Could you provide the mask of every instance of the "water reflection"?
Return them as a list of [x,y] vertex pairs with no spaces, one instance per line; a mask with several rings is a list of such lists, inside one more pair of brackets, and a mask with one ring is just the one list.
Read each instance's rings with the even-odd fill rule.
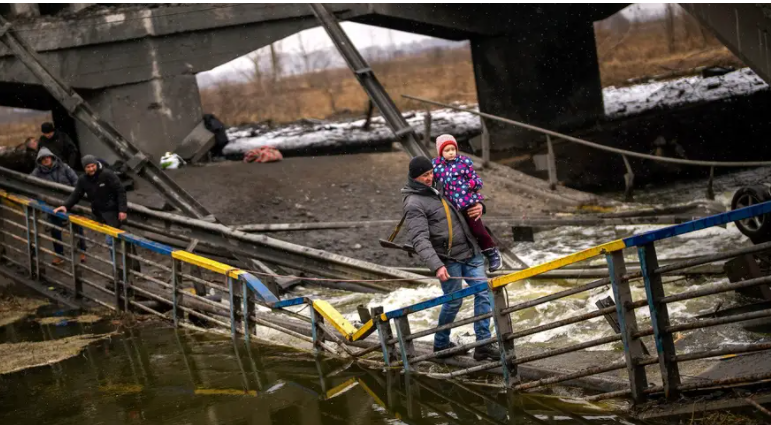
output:
[[[498,394],[495,390],[461,383],[402,376],[397,371],[385,374],[380,371],[362,369],[347,363],[285,348],[235,342],[215,336],[170,329],[130,329],[113,338],[89,346],[81,355],[50,367],[38,368],[0,377],[0,423],[11,424],[221,424],[418,424],[594,424],[631,423],[587,404],[569,404],[554,397]],[[71,324],[67,333],[93,333],[89,325]]]

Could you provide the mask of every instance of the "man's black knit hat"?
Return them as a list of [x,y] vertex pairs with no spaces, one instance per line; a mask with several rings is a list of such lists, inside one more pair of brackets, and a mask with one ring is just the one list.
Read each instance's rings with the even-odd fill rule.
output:
[[54,125],[50,122],[46,122],[41,125],[41,131],[44,135],[45,134],[56,131]]
[[423,156],[417,156],[412,159],[409,164],[409,178],[414,179],[426,172],[433,169],[433,166],[431,160]]

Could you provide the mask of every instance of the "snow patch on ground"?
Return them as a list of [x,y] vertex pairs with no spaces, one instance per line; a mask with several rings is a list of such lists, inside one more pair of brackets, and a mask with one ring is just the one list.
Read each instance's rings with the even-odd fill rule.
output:
[[[719,100],[736,96],[745,96],[770,88],[749,67],[720,76],[704,78],[700,76],[687,77],[668,81],[646,83],[623,88],[609,87],[603,90],[605,113],[608,118],[621,118],[659,109],[664,110],[686,105]],[[272,129],[266,126],[256,126],[249,128],[232,128],[227,131],[231,141],[224,149],[224,154],[240,154],[261,146],[271,146],[283,151],[313,148],[348,146],[352,148],[388,144],[396,139],[382,117],[374,117],[369,130],[362,130],[364,120],[337,122],[300,123]],[[431,111],[432,121],[431,138],[448,132],[459,138],[473,137],[481,132],[480,118],[470,113],[446,109]],[[406,121],[423,138],[425,111],[405,112]],[[477,105],[456,105],[476,110]]]
[[603,90],[606,117],[617,118],[639,114],[653,109],[669,109],[685,105],[719,100],[736,96],[746,96],[762,90],[768,90],[769,86],[749,68],[744,68],[724,75],[705,78],[698,76],[687,77],[668,81],[646,83],[622,88],[608,87]]
[[[293,124],[285,127],[273,129],[262,127],[243,129],[232,128],[227,131],[231,141],[224,149],[224,154],[238,154],[262,146],[271,146],[281,150],[294,150],[306,148],[330,147],[343,145],[353,147],[370,146],[389,143],[394,140],[393,133],[382,117],[373,117],[369,130],[363,130],[364,120],[341,122],[328,122],[300,124]],[[471,136],[480,132],[480,119],[471,113],[455,111],[450,109],[431,111],[432,121],[432,138],[447,132],[458,137]],[[420,137],[423,137],[425,111],[404,114],[408,124],[416,130]],[[470,107],[466,105],[457,105],[461,107]]]

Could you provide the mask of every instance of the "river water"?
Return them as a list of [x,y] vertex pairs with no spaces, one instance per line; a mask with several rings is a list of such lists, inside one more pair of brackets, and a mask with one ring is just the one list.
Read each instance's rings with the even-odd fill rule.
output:
[[[208,425],[277,424],[394,424],[558,423],[632,424],[611,412],[608,405],[593,405],[563,397],[531,395],[509,396],[484,387],[460,385],[426,379],[416,380],[346,365],[342,361],[318,357],[308,352],[283,347],[235,342],[226,337],[154,326],[123,330],[109,339],[91,344],[79,355],[59,363],[0,376],[0,423],[17,425],[122,424]],[[41,340],[109,330],[110,324],[81,325],[77,323],[42,325],[32,321],[22,321],[0,329],[0,343],[11,340]]]

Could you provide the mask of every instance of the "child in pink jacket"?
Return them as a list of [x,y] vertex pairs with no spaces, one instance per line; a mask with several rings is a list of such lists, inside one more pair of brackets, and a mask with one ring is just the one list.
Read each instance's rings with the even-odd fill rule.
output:
[[470,218],[467,213],[468,208],[482,201],[484,197],[479,192],[483,185],[482,180],[474,170],[472,159],[459,154],[457,140],[451,135],[445,134],[437,137],[436,144],[438,157],[433,160],[434,176],[438,183],[443,186],[445,196],[465,218],[483,253],[488,258],[490,272],[501,269],[501,260],[498,248],[482,222],[481,217],[474,219]]

